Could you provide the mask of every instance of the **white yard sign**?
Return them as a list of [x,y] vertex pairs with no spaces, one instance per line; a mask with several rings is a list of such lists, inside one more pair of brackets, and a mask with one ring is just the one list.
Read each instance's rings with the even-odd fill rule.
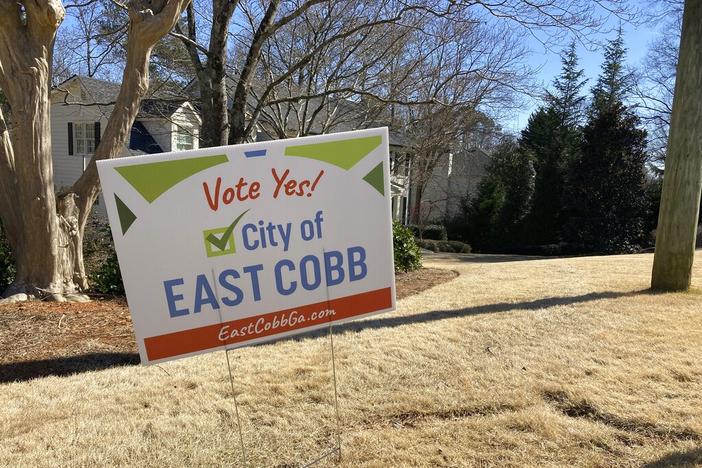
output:
[[142,363],[153,363],[229,347],[242,346],[306,331],[395,308],[395,298],[390,203],[388,129],[374,129],[354,132],[119,159],[97,162],[100,177]]

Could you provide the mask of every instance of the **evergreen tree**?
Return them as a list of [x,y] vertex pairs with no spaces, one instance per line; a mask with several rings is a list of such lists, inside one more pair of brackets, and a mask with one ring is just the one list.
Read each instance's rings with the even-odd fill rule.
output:
[[582,89],[587,81],[584,77],[584,71],[578,67],[578,60],[575,41],[573,41],[567,49],[563,51],[561,58],[562,64],[562,70],[560,75],[553,82],[554,92],[547,91],[547,101],[551,110],[555,113],[562,128],[576,128],[581,123],[585,106],[585,97],[582,93]]
[[534,164],[536,173],[534,194],[530,211],[526,224],[526,236],[529,243],[540,244],[557,243],[560,239],[560,232],[562,228],[563,192],[567,168],[580,145],[581,135],[579,127],[582,117],[585,97],[580,92],[586,81],[583,77],[583,70],[578,68],[578,60],[574,42],[562,53],[562,73],[553,81],[554,92],[547,92],[547,106],[540,108],[530,117],[527,127],[522,133],[520,144],[534,155]]
[[585,250],[610,253],[634,250],[644,237],[644,218],[647,206],[647,199],[645,191],[646,133],[641,127],[640,119],[625,106],[628,77],[623,70],[625,51],[620,29],[618,36],[607,46],[601,74],[593,90],[593,100],[588,112],[588,121],[583,130],[583,140],[580,151],[570,168],[566,196],[568,222],[563,231],[564,240]]
[[523,222],[528,211],[533,190],[534,170],[530,155],[511,141],[499,145],[488,168],[486,176],[479,185],[477,195],[471,202],[468,209],[469,241],[479,249],[493,248],[499,246],[522,244]]

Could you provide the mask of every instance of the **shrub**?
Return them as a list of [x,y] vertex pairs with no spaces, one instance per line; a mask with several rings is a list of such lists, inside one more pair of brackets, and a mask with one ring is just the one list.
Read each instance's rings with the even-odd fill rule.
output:
[[5,288],[11,284],[15,276],[15,266],[9,246],[6,240],[1,225],[0,227],[0,296],[5,289]]
[[92,280],[93,289],[98,292],[103,294],[124,295],[124,287],[122,281],[121,273],[116,255],[114,251],[98,269],[92,276],[91,280]]
[[399,272],[403,272],[415,270],[421,267],[421,254],[413,235],[412,230],[397,222],[393,222],[393,238],[394,258],[395,270]]
[[125,294],[121,273],[114,246],[111,242],[108,247],[109,252],[106,258],[91,276],[92,289],[102,294],[121,295]]
[[448,239],[446,230],[445,226],[436,224],[434,225],[428,225],[423,228],[421,238],[423,239],[432,240],[445,241]]
[[421,248],[435,252],[439,252],[439,248],[437,242],[432,240],[418,240],[417,242],[418,244]]
[[418,244],[423,248],[435,252],[462,253],[471,253],[471,246],[459,241],[440,241],[424,239],[419,241]]
[[448,241],[449,245],[452,247],[454,252],[457,253],[471,253],[471,247],[470,245],[463,242],[457,241]]
[[404,227],[409,228],[415,238],[420,238],[421,236],[421,229],[419,226],[411,224],[409,224]]

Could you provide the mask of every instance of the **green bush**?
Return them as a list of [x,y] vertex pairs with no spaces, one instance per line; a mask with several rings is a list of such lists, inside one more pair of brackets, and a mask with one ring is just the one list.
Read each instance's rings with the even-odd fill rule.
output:
[[411,224],[409,224],[405,226],[405,227],[411,230],[412,233],[415,238],[420,238],[421,236],[421,229],[419,226]]
[[457,241],[448,241],[448,244],[453,248],[453,252],[458,253],[471,253],[471,247],[470,245],[463,242]]
[[417,242],[423,248],[435,252],[462,253],[471,253],[471,245],[458,241],[440,241],[424,239]]
[[435,224],[423,227],[421,238],[423,239],[432,240],[444,241],[448,240],[446,228],[442,225]]
[[393,224],[393,239],[394,257],[395,271],[404,272],[415,270],[421,267],[421,255],[419,247],[416,242],[413,235],[412,230],[395,221]]
[[91,276],[91,282],[93,290],[102,294],[108,294],[121,296],[125,294],[121,273],[116,254],[112,242],[108,246],[109,252],[106,258]]
[[15,264],[8,244],[4,236],[4,233],[0,225],[0,297],[4,290],[11,284],[15,277]]
[[439,247],[437,241],[431,240],[418,240],[417,242],[420,247],[427,250],[434,252],[439,252]]

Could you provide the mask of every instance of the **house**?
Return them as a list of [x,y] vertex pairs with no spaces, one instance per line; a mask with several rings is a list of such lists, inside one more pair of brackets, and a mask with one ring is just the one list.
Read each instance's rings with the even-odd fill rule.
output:
[[[98,144],[113,108],[120,88],[119,84],[84,76],[73,76],[53,89],[51,95],[51,117],[53,161],[55,188],[59,190],[74,183],[84,171]],[[196,109],[187,98],[157,93],[142,101],[140,111],[132,127],[129,140],[120,156],[140,155],[199,148],[198,139],[201,121]],[[411,159],[407,143],[398,132],[390,129],[390,156],[392,215],[394,219],[406,223],[409,218],[409,187]],[[341,104],[342,112],[348,114],[330,127],[318,128],[317,122],[311,122],[310,134],[318,134],[324,131],[339,132],[385,125],[368,119],[363,116],[358,103],[345,100]],[[255,141],[263,141],[277,138],[280,132],[274,132],[264,114],[259,123]],[[286,131],[289,137],[295,136],[296,129],[290,122]],[[104,202],[97,200],[98,210],[104,213]],[[327,119],[331,116],[318,112],[318,119]]]
[[328,100],[324,101],[320,98],[313,98],[308,101],[280,103],[264,108],[256,127],[255,141],[265,141],[274,139],[295,137],[301,134],[310,135],[349,131],[367,128],[389,126],[391,212],[393,220],[407,224],[410,213],[409,193],[411,162],[411,153],[408,141],[399,132],[377,115],[377,112],[369,111],[363,102],[356,102],[346,99]]
[[[83,76],[73,76],[51,90],[51,113],[52,145],[55,188],[59,190],[74,183],[85,169],[99,142],[113,108],[120,88],[119,84]],[[129,139],[120,156],[140,155],[198,148],[198,137],[201,121],[193,105],[186,98],[157,93],[142,101],[140,111],[132,127]]]
[[487,152],[479,148],[474,148],[459,152],[455,154],[450,153],[441,158],[434,167],[430,176],[424,188],[418,206],[416,197],[417,191],[413,189],[410,197],[413,209],[411,209],[410,218],[412,224],[423,225],[436,223],[441,224],[462,215],[466,200],[474,196],[480,182],[485,177],[487,166],[491,159]]

